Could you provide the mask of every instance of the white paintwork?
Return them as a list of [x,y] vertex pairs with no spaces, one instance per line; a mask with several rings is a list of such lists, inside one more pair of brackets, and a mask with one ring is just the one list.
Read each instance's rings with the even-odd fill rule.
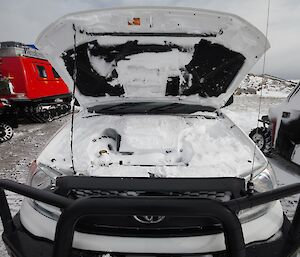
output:
[[[200,253],[220,251],[225,249],[224,238],[223,232],[215,235],[184,237],[160,238],[117,237],[115,236],[104,236],[87,234],[76,232],[74,233],[73,247],[79,249],[97,251],[139,253]],[[242,224],[242,228],[246,244],[257,241],[267,240],[277,232],[281,228],[283,220],[282,209],[280,202],[278,200],[275,205],[264,215],[252,221]],[[53,241],[56,227],[56,221],[47,218],[34,210],[28,202],[28,200],[24,200],[20,214],[22,224],[34,235],[52,240]]]
[[[82,29],[89,32],[114,32],[163,33],[188,33],[192,34],[217,33],[217,37],[205,37],[206,40],[223,45],[231,50],[241,53],[246,59],[244,64],[226,92],[216,97],[208,97],[204,98],[196,95],[176,97],[166,97],[158,92],[166,92],[163,90],[158,90],[154,96],[153,94],[145,95],[143,90],[140,90],[138,94],[134,88],[123,97],[97,97],[85,96],[76,91],[76,97],[83,106],[92,106],[98,103],[136,101],[145,101],[150,100],[189,103],[197,104],[219,108],[224,105],[245,76],[252,67],[269,47],[269,45],[264,36],[258,29],[239,17],[231,14],[188,8],[160,7],[127,7],[129,8],[108,9],[77,13],[68,15],[56,21],[46,28],[38,37],[36,44],[62,77],[69,87],[71,91],[74,84],[60,56],[66,50],[74,48],[74,36],[73,23],[78,31]],[[192,46],[201,39],[201,37],[173,38],[168,36],[161,38],[150,37],[138,39],[146,43],[152,43],[165,40],[177,43],[184,46]],[[94,36],[83,34],[76,32],[76,43],[77,45],[94,40],[101,40],[101,42],[114,43],[124,39],[102,36]],[[174,67],[174,62],[170,62],[173,58],[180,59],[176,54],[170,60],[169,65],[173,66],[161,73],[158,80],[161,82],[158,86],[165,87],[165,83],[161,81],[167,74],[171,74],[177,71],[180,66]],[[134,16],[140,18],[141,22],[141,26],[129,26],[128,23]],[[132,85],[126,76],[122,78],[126,85]],[[106,73],[107,69],[103,69],[103,63],[97,66],[102,72]],[[157,58],[148,56],[150,59],[155,60],[159,64],[161,58]],[[126,69],[122,69],[122,74],[126,73]],[[152,87],[157,87],[152,82]],[[144,76],[150,75],[145,72]],[[141,69],[137,72],[144,72]]]

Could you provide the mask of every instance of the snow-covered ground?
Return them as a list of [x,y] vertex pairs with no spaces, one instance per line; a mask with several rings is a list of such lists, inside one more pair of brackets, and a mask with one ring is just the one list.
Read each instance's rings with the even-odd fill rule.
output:
[[[15,129],[14,137],[11,140],[0,145],[0,179],[11,179],[22,183],[26,182],[26,179],[29,165],[38,155],[51,137],[70,117],[64,117],[50,123],[42,124],[20,124],[19,128]],[[14,214],[19,210],[22,200],[20,196],[10,192],[6,192],[8,197],[9,204],[12,212]],[[8,256],[5,250],[2,240],[0,240],[0,256],[4,257]],[[0,221],[0,232],[2,235],[2,224]]]
[[295,81],[287,80],[275,77],[268,75],[263,76],[259,75],[248,74],[242,82],[236,92],[237,95],[257,95],[268,98],[284,98],[288,95],[298,82],[299,81]]
[[[64,117],[50,123],[44,124],[22,124],[15,131],[15,135],[11,141],[4,143],[0,145],[0,178],[6,178],[15,180],[21,182],[25,182],[29,163],[36,158],[51,137],[70,117]],[[255,95],[241,95],[235,96],[234,103],[230,106],[222,110],[248,134],[252,128],[257,126],[259,96]],[[269,159],[276,173],[279,186],[300,181],[300,167],[292,164],[278,157]],[[290,197],[282,201],[285,211],[289,217],[293,216],[294,211],[298,198],[296,197]],[[278,98],[262,97],[261,114],[266,114],[270,106],[281,102],[284,98]],[[21,198],[14,194],[8,192],[8,198],[12,212],[16,213],[20,206]],[[0,257],[7,257],[2,240],[0,243]],[[2,223],[0,226],[0,233],[2,230]]]

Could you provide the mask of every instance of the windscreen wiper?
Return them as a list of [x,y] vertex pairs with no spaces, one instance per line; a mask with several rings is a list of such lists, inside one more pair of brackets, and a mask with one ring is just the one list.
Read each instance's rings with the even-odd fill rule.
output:
[[212,112],[216,110],[214,107],[198,105],[196,104],[189,104],[175,103],[171,103],[173,104],[168,104],[158,107],[150,109],[147,113],[152,114],[166,113],[167,114],[190,114],[199,111],[205,111]]
[[168,104],[153,108],[147,111],[147,113],[154,113],[163,112],[176,108],[180,105],[182,104],[174,103],[170,103],[172,104]]
[[112,105],[106,106],[108,105],[102,106],[104,107],[98,106],[96,106],[88,109],[89,112],[104,113],[121,113],[140,112],[144,112],[144,110],[146,108],[141,109],[137,107],[141,106],[145,107],[146,105],[147,104],[140,102],[136,102],[138,103],[124,103]]

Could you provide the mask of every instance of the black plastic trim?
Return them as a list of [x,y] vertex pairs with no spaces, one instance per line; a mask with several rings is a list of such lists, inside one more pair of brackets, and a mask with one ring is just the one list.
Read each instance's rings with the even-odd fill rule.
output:
[[[57,224],[53,252],[53,257],[71,257],[73,236],[76,224],[81,218],[91,215],[155,215],[178,216],[185,216],[196,217],[201,216],[217,218],[222,224],[224,233],[227,252],[227,256],[236,257],[246,257],[246,250],[240,223],[236,215],[236,211],[252,207],[283,198],[290,195],[300,193],[300,183],[281,187],[265,193],[258,193],[224,202],[206,199],[187,199],[167,197],[100,197],[88,197],[74,201],[62,196],[49,192],[40,190],[15,182],[7,180],[0,180],[0,213],[4,229],[3,237],[8,245],[11,249],[13,243],[8,240],[9,236],[14,234],[17,230],[12,218],[4,191],[8,190],[25,196],[63,209]],[[277,249],[273,256],[289,256],[300,246],[300,205],[298,204],[296,212],[293,221],[282,242],[279,249]],[[16,239],[14,242],[15,252],[12,256],[23,257],[20,242]],[[139,184],[139,180],[133,178],[133,185]],[[82,179],[91,182],[95,179],[90,177]],[[106,182],[109,182],[109,178],[105,178]],[[112,177],[112,182],[110,188],[114,185]],[[50,256],[45,254],[36,256]]]

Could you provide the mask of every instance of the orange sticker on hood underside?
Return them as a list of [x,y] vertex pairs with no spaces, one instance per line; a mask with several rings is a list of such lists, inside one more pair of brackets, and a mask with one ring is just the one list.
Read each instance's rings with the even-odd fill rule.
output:
[[135,17],[129,20],[128,21],[128,25],[135,25],[140,26],[141,24],[140,18],[137,18]]

